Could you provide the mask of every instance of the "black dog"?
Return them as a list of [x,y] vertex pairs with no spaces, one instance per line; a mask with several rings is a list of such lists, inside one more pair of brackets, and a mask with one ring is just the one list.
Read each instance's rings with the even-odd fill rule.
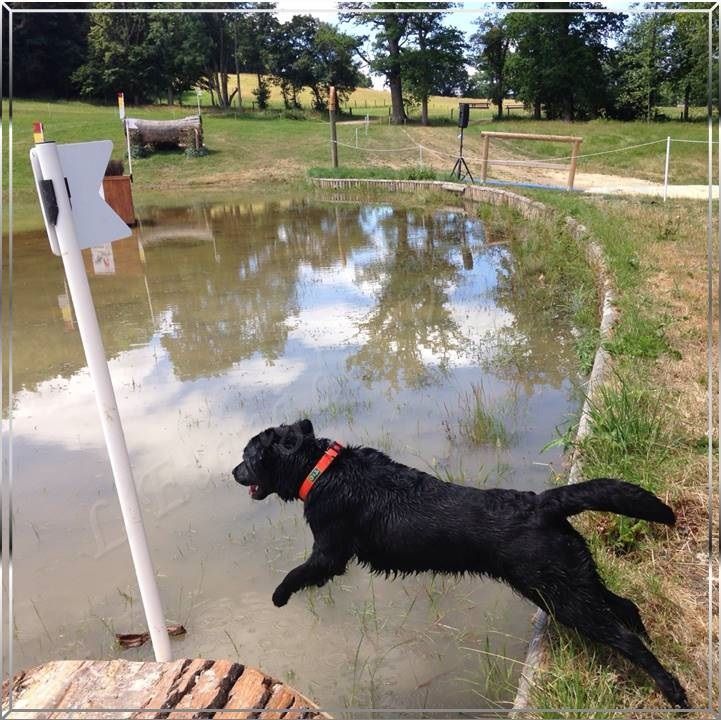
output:
[[[321,586],[334,576],[343,574],[352,557],[376,572],[402,574],[425,572],[487,575],[504,582],[560,621],[591,639],[612,646],[652,677],[671,705],[688,708],[687,695],[678,680],[661,665],[639,636],[648,637],[636,604],[605,588],[584,539],[566,519],[585,510],[601,510],[671,525],[676,521],[673,511],[652,494],[632,484],[612,479],[598,479],[537,493],[502,489],[481,490],[445,482],[420,471],[395,462],[379,451],[359,446],[342,449],[320,475],[314,467],[332,445],[329,439],[315,438],[311,422],[305,419],[293,425],[271,428],[254,437],[245,448],[242,462],[232,471],[236,482],[250,487],[251,496],[258,501],[275,492],[286,502],[305,496],[304,514],[314,536],[312,553],[304,563],[290,571],[274,592],[272,600],[277,607],[285,605],[293,593],[312,585]],[[316,477],[305,481],[311,471]]]

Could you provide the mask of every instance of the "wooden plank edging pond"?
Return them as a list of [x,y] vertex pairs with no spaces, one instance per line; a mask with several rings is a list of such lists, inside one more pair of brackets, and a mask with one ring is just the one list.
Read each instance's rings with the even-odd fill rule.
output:
[[[578,448],[580,441],[587,436],[590,430],[591,401],[607,377],[610,356],[604,345],[610,338],[618,319],[615,289],[601,247],[590,236],[585,226],[568,216],[564,219],[569,232],[580,243],[585,241],[586,259],[595,272],[601,315],[599,330],[600,338],[593,365],[585,390],[585,397],[574,446]],[[474,202],[484,202],[496,205],[506,205],[516,209],[527,219],[553,216],[553,211],[544,204],[506,190],[466,184],[430,181],[312,178],[314,185],[327,189],[375,188],[399,191],[435,190],[452,192]],[[510,717],[517,718],[523,715],[524,710],[529,710],[530,695],[536,673],[542,664],[548,647],[548,615],[539,607],[532,618],[532,632],[520,677]],[[575,483],[581,479],[581,463],[577,449],[572,456],[568,482]]]
[[106,661],[55,661],[34,667],[15,676],[12,683],[13,709],[8,713],[8,684],[3,682],[3,717],[12,720],[90,720],[119,719],[136,720],[189,720],[193,718],[216,718],[220,720],[247,720],[252,717],[261,720],[330,720],[330,716],[320,711],[315,703],[296,690],[254,668],[227,660],[192,659],[187,658],[165,663],[128,661],[121,659]]

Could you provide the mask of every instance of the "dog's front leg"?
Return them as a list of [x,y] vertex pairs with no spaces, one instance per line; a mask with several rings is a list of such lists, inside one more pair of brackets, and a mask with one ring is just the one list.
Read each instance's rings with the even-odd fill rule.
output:
[[276,607],[281,607],[285,605],[292,594],[304,588],[312,585],[321,586],[333,577],[344,573],[349,558],[339,554],[314,546],[312,553],[304,563],[290,571],[273,593],[272,600]]

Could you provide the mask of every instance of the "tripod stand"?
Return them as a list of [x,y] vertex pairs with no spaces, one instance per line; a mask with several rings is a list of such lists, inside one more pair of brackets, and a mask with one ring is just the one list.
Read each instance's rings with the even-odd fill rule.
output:
[[[463,156],[463,134],[464,130],[461,126],[460,133],[460,141],[459,154],[451,172],[451,175],[456,175],[459,181],[467,177],[470,177],[471,182],[475,182],[469,168]],[[465,171],[462,175],[462,168]]]

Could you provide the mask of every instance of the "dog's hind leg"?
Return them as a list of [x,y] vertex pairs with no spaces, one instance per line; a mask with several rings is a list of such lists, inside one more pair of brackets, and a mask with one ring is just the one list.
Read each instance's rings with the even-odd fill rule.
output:
[[[545,606],[553,609],[553,615],[561,623],[579,632],[591,640],[608,645],[616,649],[631,662],[649,674],[661,692],[674,707],[689,708],[685,691],[676,677],[666,670],[634,631],[625,626],[625,622],[618,618],[612,605],[608,600],[608,591],[598,577],[587,577],[585,582],[576,577],[573,587],[564,587],[557,585],[551,588]],[[629,606],[622,604],[626,612]]]
[[639,609],[633,601],[615,594],[606,588],[606,601],[614,614],[626,627],[648,639],[649,637],[648,633],[641,618]]
[[644,644],[639,636],[619,622],[615,621],[590,626],[576,627],[580,632],[592,639],[614,647],[631,662],[647,672],[654,680],[658,688],[672,706],[685,709],[690,706],[684,689],[677,678],[665,669],[655,656]]

